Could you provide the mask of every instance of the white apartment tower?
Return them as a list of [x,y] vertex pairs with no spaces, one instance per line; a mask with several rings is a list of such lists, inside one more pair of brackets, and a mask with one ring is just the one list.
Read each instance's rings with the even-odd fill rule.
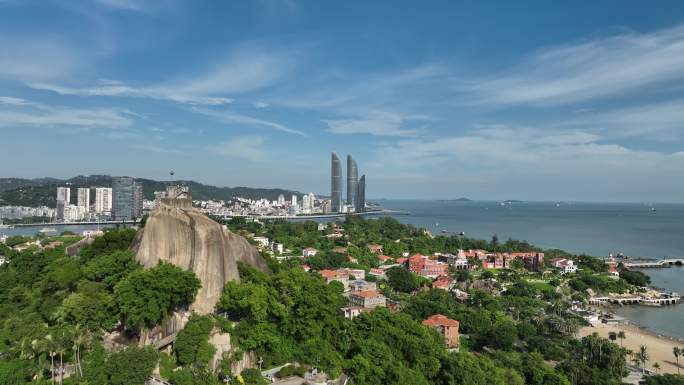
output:
[[90,206],[90,188],[78,188],[77,191],[77,205],[78,207],[82,207],[85,211],[86,213],[89,212]]
[[298,199],[297,195],[292,195],[291,200],[291,205],[293,206],[297,206],[298,200]]
[[57,187],[57,201],[61,201],[66,202],[67,206],[69,204],[70,200],[70,187]]
[[95,189],[95,210],[97,213],[110,212],[112,211],[112,188],[99,187]]

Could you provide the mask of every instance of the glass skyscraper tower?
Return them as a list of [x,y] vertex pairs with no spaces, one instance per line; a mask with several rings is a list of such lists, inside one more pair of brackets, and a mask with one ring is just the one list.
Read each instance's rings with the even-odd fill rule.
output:
[[365,212],[365,205],[366,201],[365,197],[366,185],[366,178],[364,174],[358,181],[357,190],[357,194],[355,208],[356,212]]
[[343,185],[341,162],[337,154],[333,152],[331,159],[331,212],[337,213],[341,211],[342,205],[342,183]]
[[356,207],[357,203],[358,175],[358,170],[356,162],[351,155],[347,155],[347,196],[346,200],[348,205],[351,207]]

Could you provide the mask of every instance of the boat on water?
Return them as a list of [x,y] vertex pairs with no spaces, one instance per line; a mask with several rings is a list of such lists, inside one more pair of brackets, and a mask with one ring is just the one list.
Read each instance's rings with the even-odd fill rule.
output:
[[39,232],[43,234],[50,233],[56,233],[58,232],[56,228],[52,227],[44,227],[40,229]]

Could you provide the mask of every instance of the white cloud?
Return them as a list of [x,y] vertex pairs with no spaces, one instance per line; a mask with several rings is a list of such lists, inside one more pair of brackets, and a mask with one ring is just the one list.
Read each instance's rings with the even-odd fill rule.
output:
[[88,56],[79,48],[56,36],[41,36],[29,37],[6,34],[0,34],[0,78],[22,81],[41,81],[66,78],[82,68]]
[[23,106],[32,104],[33,103],[29,101],[24,99],[12,97],[0,96],[0,104],[16,106]]
[[[131,126],[130,112],[124,109],[110,108],[76,108],[57,106],[50,106],[17,98],[5,98],[4,102],[0,101],[6,108],[0,108],[0,127],[25,126],[47,127],[66,126],[85,128],[105,127],[110,128],[119,128]],[[7,99],[11,100],[8,104]]]
[[151,152],[169,154],[182,154],[182,152],[176,149],[161,146],[157,145],[147,144],[134,144],[128,147],[145,152]]
[[232,103],[234,99],[221,97],[197,96],[180,92],[171,88],[159,88],[153,87],[149,88],[130,86],[119,83],[99,86],[91,88],[70,88],[48,83],[29,83],[29,87],[39,90],[53,91],[62,95],[99,96],[126,97],[145,98],[164,100],[197,105],[219,105]]
[[233,99],[230,95],[246,93],[270,87],[282,81],[291,74],[295,67],[297,53],[295,49],[286,52],[265,47],[250,45],[235,48],[230,54],[212,62],[204,72],[197,74],[187,74],[181,78],[173,79],[161,83],[142,86],[128,84],[114,80],[100,81],[99,85],[87,87],[70,87],[49,82],[29,82],[28,86],[35,89],[52,91],[64,95],[98,96],[148,98],[166,100],[197,105],[220,105],[232,103]]
[[231,111],[218,111],[202,108],[193,108],[192,111],[212,118],[220,122],[236,125],[242,125],[263,127],[302,136],[307,136],[304,132],[290,128],[282,124],[249,116]]
[[336,134],[369,134],[375,136],[416,136],[417,130],[403,128],[407,118],[397,114],[385,113],[376,112],[367,117],[355,119],[338,119],[324,120],[328,127],[326,131]]
[[[608,142],[595,134],[583,132],[560,132],[538,129],[500,126],[488,129],[481,129],[459,136],[450,136],[432,140],[418,139],[403,140],[396,143],[384,143],[377,149],[378,159],[368,165],[371,174],[386,178],[413,180],[416,173],[428,174],[435,183],[430,187],[436,191],[443,189],[450,190],[471,189],[489,197],[509,198],[513,196],[544,200],[638,200],[647,197],[652,200],[672,200],[671,192],[684,189],[684,181],[674,178],[684,167],[684,152],[664,152],[639,150]],[[656,192],[654,185],[660,186]]]
[[235,158],[243,159],[251,161],[259,161],[265,159],[266,151],[264,148],[264,139],[260,136],[243,136],[239,137],[236,137],[228,141],[224,141],[208,147],[210,151],[218,155]]
[[584,101],[636,92],[651,87],[684,80],[684,26],[677,27],[649,33],[630,32],[606,38],[596,39],[558,47],[549,47],[533,54],[518,66],[502,74],[477,80],[464,90],[475,95],[475,102],[495,105],[520,104],[543,105],[559,105]]
[[574,125],[584,127],[594,127],[608,132],[617,137],[645,137],[651,140],[669,140],[673,138],[681,138],[684,125],[684,99],[675,99],[662,102],[644,104],[636,106],[618,108],[608,111],[602,111],[584,114],[581,118],[568,121],[566,125]]

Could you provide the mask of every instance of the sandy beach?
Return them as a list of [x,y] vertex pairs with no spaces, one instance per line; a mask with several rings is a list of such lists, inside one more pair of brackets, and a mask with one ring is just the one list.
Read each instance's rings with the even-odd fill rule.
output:
[[[678,343],[666,337],[659,337],[651,332],[641,329],[637,326],[629,324],[613,324],[609,325],[600,323],[590,327],[585,327],[579,330],[578,337],[583,337],[596,332],[602,337],[607,338],[610,331],[617,332],[624,331],[626,337],[622,342],[624,347],[635,352],[638,351],[641,345],[647,346],[648,351],[650,358],[646,365],[646,369],[653,369],[652,365],[657,362],[660,364],[660,373],[670,373],[677,374],[677,369],[675,359],[672,353],[673,347],[677,346],[684,347],[684,343]],[[684,373],[684,356],[679,359],[681,373]],[[620,345],[620,339],[616,339],[615,343]],[[627,357],[628,362],[631,359]]]

